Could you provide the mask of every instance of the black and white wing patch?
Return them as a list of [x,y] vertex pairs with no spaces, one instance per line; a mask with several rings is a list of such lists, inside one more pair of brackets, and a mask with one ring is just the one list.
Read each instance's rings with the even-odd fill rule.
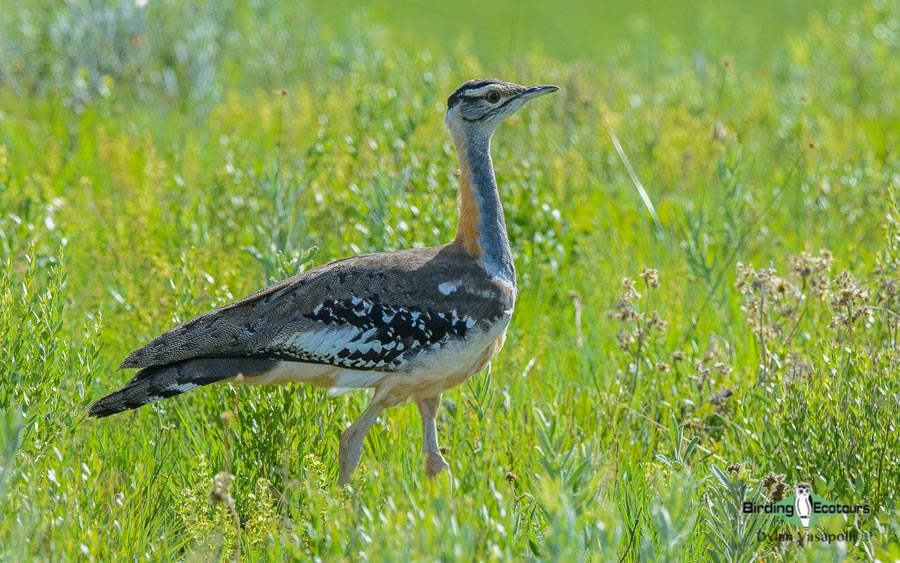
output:
[[375,297],[325,301],[304,317],[315,322],[312,328],[298,332],[280,334],[262,351],[276,354],[281,358],[296,361],[327,364],[358,370],[396,371],[401,369],[412,359],[429,350],[436,350],[450,341],[464,339],[467,333],[477,322],[469,316],[461,316],[455,311],[446,313],[433,311],[423,307],[396,307],[383,303]]

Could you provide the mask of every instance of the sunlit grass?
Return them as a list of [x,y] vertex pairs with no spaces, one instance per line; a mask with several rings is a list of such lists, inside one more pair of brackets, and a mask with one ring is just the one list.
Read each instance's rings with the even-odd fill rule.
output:
[[[714,53],[656,52],[651,75],[643,53],[624,56],[615,65],[565,64],[538,54],[487,68],[465,50],[396,43],[388,29],[331,34],[290,3],[193,13],[172,2],[150,2],[146,10],[104,9],[105,28],[24,8],[1,16],[0,93],[0,559],[228,559],[238,554],[248,560],[307,558],[383,559],[716,560],[900,557],[897,515],[900,291],[900,212],[897,208],[900,68],[900,11],[879,1],[831,20],[817,17],[761,70],[744,70]],[[334,400],[313,388],[209,388],[99,422],[84,417],[88,403],[128,379],[114,370],[126,353],[176,323],[306,268],[353,253],[444,243],[455,229],[456,159],[442,121],[444,99],[462,80],[483,75],[562,86],[561,92],[533,104],[497,131],[494,159],[519,273],[520,297],[505,348],[487,371],[446,394],[438,423],[451,472],[431,483],[425,478],[418,415],[409,403],[387,411],[371,431],[351,491],[335,487],[339,433],[362,411],[365,392]],[[835,501],[872,504],[872,515],[832,518],[826,529],[862,531],[859,541],[833,545],[760,542],[750,531],[791,531],[778,520],[735,513],[741,501],[763,502],[769,472]],[[220,486],[212,503],[214,477],[224,471],[236,476],[227,491]],[[635,187],[645,186],[662,228],[657,227]]]

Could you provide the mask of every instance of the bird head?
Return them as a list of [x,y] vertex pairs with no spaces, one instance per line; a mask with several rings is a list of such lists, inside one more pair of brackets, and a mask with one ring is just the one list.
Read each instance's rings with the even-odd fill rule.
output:
[[799,483],[795,489],[795,493],[797,497],[804,498],[810,496],[811,492],[811,488],[809,484],[805,483]]
[[554,85],[524,86],[495,79],[482,79],[465,82],[448,98],[445,122],[453,136],[467,138],[478,137],[489,138],[498,125],[517,111],[528,101],[537,97],[557,91],[558,87]]

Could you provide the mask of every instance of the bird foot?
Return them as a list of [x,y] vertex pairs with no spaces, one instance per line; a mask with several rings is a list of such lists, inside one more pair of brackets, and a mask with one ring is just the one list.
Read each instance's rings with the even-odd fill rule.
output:
[[437,452],[429,455],[426,461],[426,474],[429,478],[433,478],[445,470],[449,470],[449,465],[440,453]]

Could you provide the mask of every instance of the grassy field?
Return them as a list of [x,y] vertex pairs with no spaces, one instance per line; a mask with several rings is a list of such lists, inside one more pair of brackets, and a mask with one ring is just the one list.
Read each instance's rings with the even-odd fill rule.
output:
[[[900,194],[900,4],[880,0],[809,16],[747,53],[724,53],[698,35],[679,43],[638,24],[631,45],[600,59],[525,47],[501,58],[480,57],[464,40],[430,42],[384,26],[331,26],[295,2],[190,4],[152,0],[147,5],[32,1],[0,16],[0,560],[449,560],[772,560],[900,559],[900,435]],[[484,76],[561,85],[561,92],[530,105],[496,134],[493,154],[518,269],[520,296],[505,348],[488,370],[447,394],[437,423],[452,473],[430,483],[424,474],[418,414],[410,403],[389,410],[371,430],[352,489],[336,488],[338,438],[367,402],[362,391],[336,400],[317,389],[214,386],[110,419],[86,419],[88,403],[130,378],[114,369],[126,354],[170,326],[309,267],[353,253],[446,243],[455,229],[456,158],[442,121],[445,97],[465,79]],[[799,481],[833,502],[870,505],[870,513],[829,516],[816,530],[844,536],[844,541],[777,541],[799,529],[770,514],[743,514],[740,504],[788,496]],[[637,193],[644,185],[659,217],[656,222]],[[708,24],[727,38],[728,21]]]

